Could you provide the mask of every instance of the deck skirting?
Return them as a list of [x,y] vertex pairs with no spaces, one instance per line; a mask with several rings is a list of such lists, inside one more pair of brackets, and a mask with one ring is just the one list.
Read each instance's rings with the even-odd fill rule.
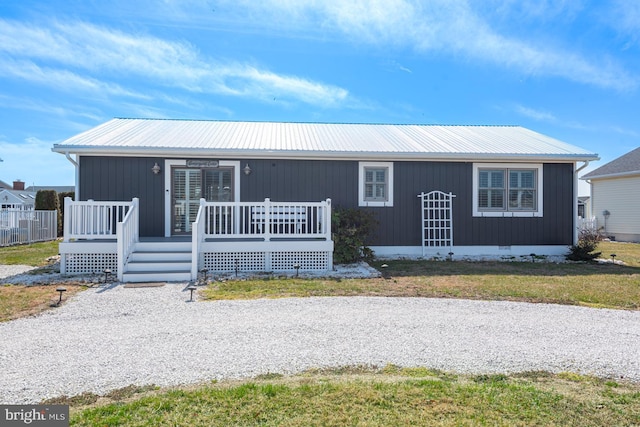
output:
[[[254,241],[221,241],[203,241],[198,256],[199,268],[205,268],[212,272],[220,273],[247,272],[292,272],[299,266],[299,271],[327,271],[333,268],[333,242],[322,240]],[[117,274],[117,245],[115,241],[99,241],[80,240],[60,243],[61,267],[61,274],[103,274],[105,269],[111,270],[115,278]]]
[[333,241],[311,241],[282,241],[260,242],[253,241],[215,242],[204,242],[201,251],[201,266],[213,272],[280,272],[295,271],[298,265],[300,271],[326,271],[331,270],[333,263]]

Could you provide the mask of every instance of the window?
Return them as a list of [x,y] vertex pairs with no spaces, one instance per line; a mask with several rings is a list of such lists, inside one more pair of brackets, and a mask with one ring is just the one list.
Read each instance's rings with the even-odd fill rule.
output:
[[520,164],[474,164],[473,190],[474,194],[474,216],[542,216],[542,165]]
[[359,206],[393,206],[393,162],[359,162]]

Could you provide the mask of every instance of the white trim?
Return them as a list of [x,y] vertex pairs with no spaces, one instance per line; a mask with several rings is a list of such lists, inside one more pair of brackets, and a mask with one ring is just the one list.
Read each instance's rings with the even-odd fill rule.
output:
[[[186,159],[165,159],[163,172],[165,181],[164,188],[165,186],[165,237],[171,237],[171,168],[177,166],[186,166]],[[240,179],[241,175],[240,170],[240,161],[220,160],[218,165],[221,167],[232,167],[234,171],[234,201],[240,201]]]
[[63,154],[67,152],[91,156],[140,157],[162,157],[209,158],[214,157],[218,159],[246,157],[256,159],[341,160],[379,159],[383,161],[392,159],[398,161],[444,161],[469,162],[484,159],[488,161],[521,162],[532,162],[530,161],[572,163],[578,161],[599,160],[598,155],[580,154],[571,154],[567,155],[557,154],[519,154],[497,153],[439,153],[413,152],[384,152],[338,151],[330,152],[322,151],[286,150],[238,149],[230,150],[218,149],[214,150],[198,148],[149,148],[145,149],[140,147],[120,148],[116,151],[113,147],[81,147],[70,145],[54,145],[51,151]]
[[[472,208],[474,217],[543,217],[543,164],[525,163],[473,163],[472,190]],[[480,211],[478,208],[478,176],[480,168],[485,169],[485,168],[508,169],[536,169],[537,183],[537,209],[534,211]],[[508,181],[509,177],[507,176],[504,178]],[[508,203],[507,199],[504,203]],[[504,196],[508,197],[508,194]]]
[[[535,245],[513,246],[472,246],[436,247],[427,247],[425,253],[424,257],[427,258],[435,257],[446,258],[449,252],[453,252],[453,259],[459,259],[466,257],[482,257],[493,258],[503,256],[528,256],[531,254],[553,256],[564,255],[568,253],[568,245]],[[375,256],[381,258],[419,258],[423,257],[422,250],[422,246],[371,246]]]
[[[393,193],[394,179],[393,162],[358,162],[358,206],[363,207],[393,207]],[[365,185],[364,174],[365,167],[386,168],[388,172],[387,183],[388,187],[387,188],[388,192],[386,201],[364,201],[364,189]]]

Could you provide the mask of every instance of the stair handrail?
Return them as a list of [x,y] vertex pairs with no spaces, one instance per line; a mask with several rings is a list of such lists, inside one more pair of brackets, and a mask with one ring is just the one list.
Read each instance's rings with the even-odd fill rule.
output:
[[117,275],[118,281],[122,281],[128,259],[135,245],[139,240],[139,199],[133,197],[131,207],[121,222],[117,222],[116,229],[117,255]]
[[197,215],[195,220],[192,224],[192,251],[191,274],[191,280],[197,280],[200,261],[200,252],[201,244],[204,239],[206,218],[205,211],[206,199],[201,198]]

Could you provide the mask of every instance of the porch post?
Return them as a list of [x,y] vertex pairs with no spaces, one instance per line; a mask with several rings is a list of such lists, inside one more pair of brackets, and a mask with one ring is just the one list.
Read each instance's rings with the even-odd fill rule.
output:
[[64,197],[64,208],[63,231],[63,242],[69,242],[71,214],[71,203],[72,201],[70,197]]
[[192,254],[191,267],[191,280],[197,280],[197,277],[200,265],[200,243],[203,239],[203,231],[208,223],[209,219],[207,214],[206,201],[204,198],[200,198],[199,210],[196,218],[196,222],[192,224],[192,246],[191,250]]
[[264,204],[265,214],[265,232],[264,236],[266,242],[271,240],[271,203],[269,198],[265,198]]
[[[327,198],[326,202],[327,206],[326,213],[326,221],[327,239],[332,242],[332,218],[331,199]],[[328,254],[328,261],[327,270],[333,270],[333,249]]]

